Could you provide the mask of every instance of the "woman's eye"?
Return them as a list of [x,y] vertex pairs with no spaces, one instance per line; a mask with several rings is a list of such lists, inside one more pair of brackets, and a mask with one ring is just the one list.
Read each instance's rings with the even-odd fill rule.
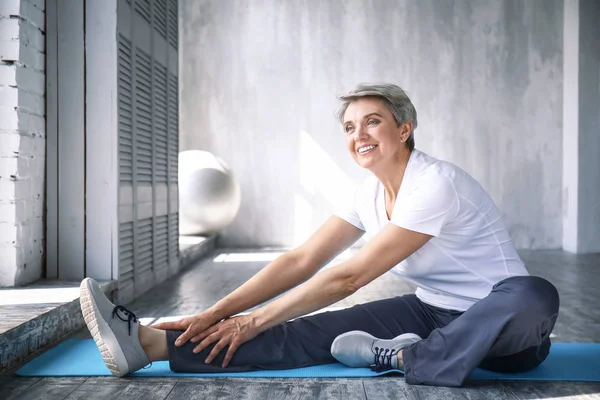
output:
[[370,120],[369,119],[368,124],[375,123],[375,124],[379,121],[374,120]]
[[346,128],[346,132],[350,132],[352,130],[352,126],[347,126]]

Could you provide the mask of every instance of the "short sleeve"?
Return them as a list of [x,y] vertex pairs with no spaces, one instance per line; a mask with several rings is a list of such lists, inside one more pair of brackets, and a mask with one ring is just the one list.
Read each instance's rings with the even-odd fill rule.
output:
[[358,198],[358,187],[352,193],[345,203],[338,207],[338,209],[333,214],[353,225],[359,229],[364,231],[366,230],[359,216],[358,211],[358,206],[357,202]]
[[434,173],[429,173],[424,176],[418,178],[408,192],[397,199],[390,222],[406,229],[434,236],[439,236],[445,224],[458,213],[458,198],[453,183],[448,177]]

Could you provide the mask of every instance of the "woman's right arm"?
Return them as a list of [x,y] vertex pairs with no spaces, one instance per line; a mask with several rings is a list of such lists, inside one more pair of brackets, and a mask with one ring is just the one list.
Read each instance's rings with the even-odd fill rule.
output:
[[180,337],[181,342],[176,345],[183,344],[198,335],[207,328],[221,320],[244,311],[271,299],[303,282],[309,278],[321,268],[359,239],[365,233],[353,225],[336,216],[332,216],[303,244],[295,249],[287,252],[273,261],[238,288],[208,309],[196,315],[172,322],[159,323],[153,328],[175,330],[186,330]]
[[284,254],[273,261],[233,292],[218,302],[208,310],[214,316],[214,320],[218,321],[239,313],[273,298],[305,281],[330,261],[360,238],[364,232],[336,216],[332,216],[301,246]]

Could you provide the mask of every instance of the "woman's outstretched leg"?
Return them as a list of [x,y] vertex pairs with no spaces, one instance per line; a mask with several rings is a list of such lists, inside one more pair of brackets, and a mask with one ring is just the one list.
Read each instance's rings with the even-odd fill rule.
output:
[[137,317],[124,307],[111,303],[93,279],[86,278],[82,281],[80,298],[83,316],[109,370],[117,376],[124,376],[144,367],[151,362],[168,359],[172,370],[178,372],[236,372],[266,369],[286,369],[335,362],[330,352],[332,342],[340,334],[354,330],[360,330],[381,338],[390,338],[409,332],[426,338],[435,326],[435,317],[414,295],[410,295],[372,302],[337,311],[326,312],[294,320],[269,329],[238,348],[227,368],[221,366],[227,347],[208,365],[204,361],[214,346],[209,346],[196,355],[193,350],[197,344],[189,342],[179,348],[173,344],[182,331],[162,331],[154,328],[141,326]]
[[196,355],[193,350],[197,343],[187,343],[180,347],[173,346],[175,341],[182,331],[168,331],[166,340],[171,370],[178,372],[244,372],[254,370],[288,369],[336,362],[331,353],[332,342],[340,334],[355,330],[360,330],[381,338],[392,338],[404,333],[414,333],[422,337],[427,337],[435,325],[428,309],[413,294],[368,303],[341,310],[320,313],[281,324],[265,331],[252,340],[241,345],[237,350],[227,368],[221,367],[227,348],[223,349],[210,365],[204,362],[214,345],[209,346]]

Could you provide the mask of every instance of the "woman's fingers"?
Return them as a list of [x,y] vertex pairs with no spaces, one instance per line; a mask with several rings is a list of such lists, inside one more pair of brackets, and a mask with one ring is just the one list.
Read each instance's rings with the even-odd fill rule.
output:
[[192,337],[197,333],[194,324],[191,324],[183,334],[181,334],[175,342],[175,346],[179,347],[183,345]]
[[197,354],[207,347],[211,344],[220,339],[220,333],[217,331],[212,331],[214,332],[209,332],[209,333],[205,339],[203,340],[194,348],[193,353]]
[[209,335],[213,332],[214,332],[214,329],[210,328],[209,329],[201,330],[203,331],[190,339],[190,342],[194,343],[200,341]]
[[154,325],[151,325],[152,328],[164,330],[179,330],[186,329],[190,325],[189,324],[186,319],[182,319],[182,320],[166,322],[159,323]]
[[175,330],[175,323],[173,322],[163,322],[165,323],[160,323],[153,325],[150,326],[153,328],[163,330]]
[[245,342],[254,338],[256,334],[248,321],[244,322],[243,318],[231,319],[221,322],[192,337],[191,341],[195,341],[200,340],[200,343],[193,349],[193,353],[197,354],[212,344],[215,343],[205,360],[205,364],[210,364],[225,347],[229,346],[221,365],[225,369],[231,361],[233,356],[239,347]]
[[231,360],[234,354],[242,342],[236,338],[231,343],[223,361],[222,366],[224,368],[226,368]]
[[231,338],[230,336],[222,338],[221,339],[221,340],[215,345],[210,353],[205,360],[205,364],[210,364],[213,360],[220,352],[224,347],[228,345]]
[[196,323],[191,324],[183,334],[179,336],[175,343],[178,347],[184,344],[189,340],[193,343],[197,341],[196,338],[203,338],[218,329],[215,325],[207,329],[205,324],[196,322]]

